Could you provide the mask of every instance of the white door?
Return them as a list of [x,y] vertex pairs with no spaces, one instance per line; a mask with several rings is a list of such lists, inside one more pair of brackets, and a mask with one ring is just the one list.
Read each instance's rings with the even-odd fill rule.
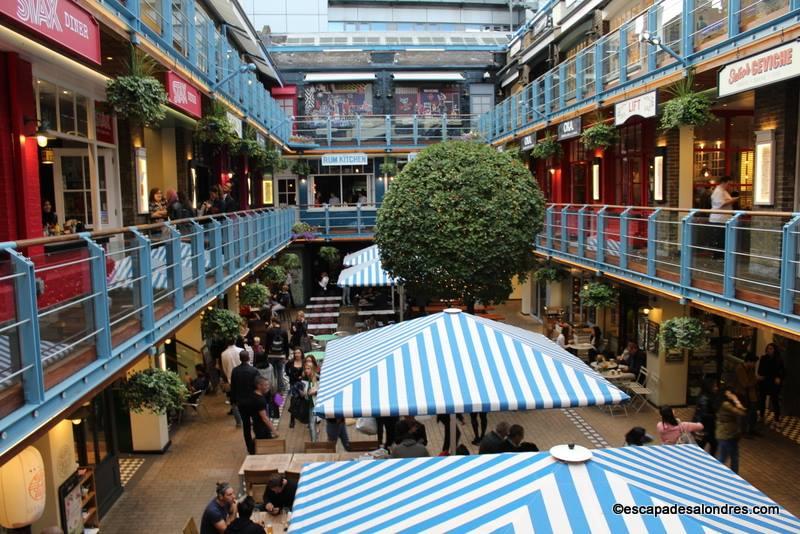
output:
[[[76,220],[84,224],[87,230],[96,230],[102,228],[116,228],[121,226],[121,217],[118,192],[112,184],[116,184],[115,162],[112,149],[98,149],[98,180],[100,205],[99,211],[93,210],[90,163],[90,154],[88,149],[54,149],[55,153],[54,172],[55,208],[61,225],[70,220]],[[99,225],[95,220],[95,213],[99,213]]]

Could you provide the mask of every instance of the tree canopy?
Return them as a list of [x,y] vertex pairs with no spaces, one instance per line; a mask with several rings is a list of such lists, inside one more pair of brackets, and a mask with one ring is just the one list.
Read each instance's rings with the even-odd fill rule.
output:
[[465,141],[450,141],[428,147],[404,168],[388,190],[378,214],[375,238],[381,252],[382,265],[392,276],[402,279],[410,291],[440,299],[461,299],[469,305],[478,300],[485,302],[503,302],[512,291],[511,281],[516,274],[522,281],[536,264],[532,249],[535,235],[541,230],[544,210],[544,199],[530,173],[520,161],[481,143]]

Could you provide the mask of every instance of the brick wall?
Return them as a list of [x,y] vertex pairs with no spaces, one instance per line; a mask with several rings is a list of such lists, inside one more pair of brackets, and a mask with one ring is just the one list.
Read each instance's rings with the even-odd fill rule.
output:
[[666,148],[663,189],[664,193],[664,202],[660,203],[654,202],[656,206],[677,207],[679,204],[679,138],[680,136],[679,129],[675,128],[664,133],[661,140],[666,142]]

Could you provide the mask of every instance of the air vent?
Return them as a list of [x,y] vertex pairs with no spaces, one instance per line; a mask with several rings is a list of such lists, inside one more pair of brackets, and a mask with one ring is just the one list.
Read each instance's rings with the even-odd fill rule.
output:
[[417,37],[417,42],[420,44],[433,44],[433,39],[430,37],[425,37],[419,36],[421,37]]
[[443,37],[434,37],[431,39],[433,44],[445,44],[447,43],[447,39]]
[[473,45],[477,45],[481,43],[480,42],[479,39],[471,37],[465,37],[464,40],[465,44]]

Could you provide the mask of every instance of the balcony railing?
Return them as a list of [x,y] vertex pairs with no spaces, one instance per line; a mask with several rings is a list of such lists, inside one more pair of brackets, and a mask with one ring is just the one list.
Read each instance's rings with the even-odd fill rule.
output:
[[110,378],[243,277],[288,244],[296,217],[296,209],[248,211],[137,227],[0,244],[0,455],[73,402]]
[[518,93],[497,104],[494,109],[480,116],[478,129],[484,138],[494,141],[535,125],[559,120],[559,116],[599,102],[609,96],[631,90],[639,85],[684,68],[672,57],[651,44],[639,42],[639,35],[645,30],[656,35],[691,66],[722,52],[797,24],[800,13],[800,3],[796,0],[661,0],[617,29],[531,82]]
[[553,204],[547,208],[544,232],[536,237],[536,249],[542,253],[669,293],[683,299],[691,300],[710,308],[717,308],[786,330],[797,330],[800,325],[800,298],[798,238],[800,234],[800,213],[741,211],[725,211],[623,206]]
[[293,133],[291,145],[309,148],[363,147],[376,148],[392,147],[399,148],[405,147],[412,148],[452,139],[477,139],[477,117],[472,115],[458,115],[379,115],[313,116],[299,116],[293,118]]
[[356,238],[373,237],[374,229],[380,204],[370,203],[363,204],[340,204],[333,206],[327,204],[317,205],[301,205],[299,211],[300,220],[313,227],[313,238],[329,239],[336,238]]

